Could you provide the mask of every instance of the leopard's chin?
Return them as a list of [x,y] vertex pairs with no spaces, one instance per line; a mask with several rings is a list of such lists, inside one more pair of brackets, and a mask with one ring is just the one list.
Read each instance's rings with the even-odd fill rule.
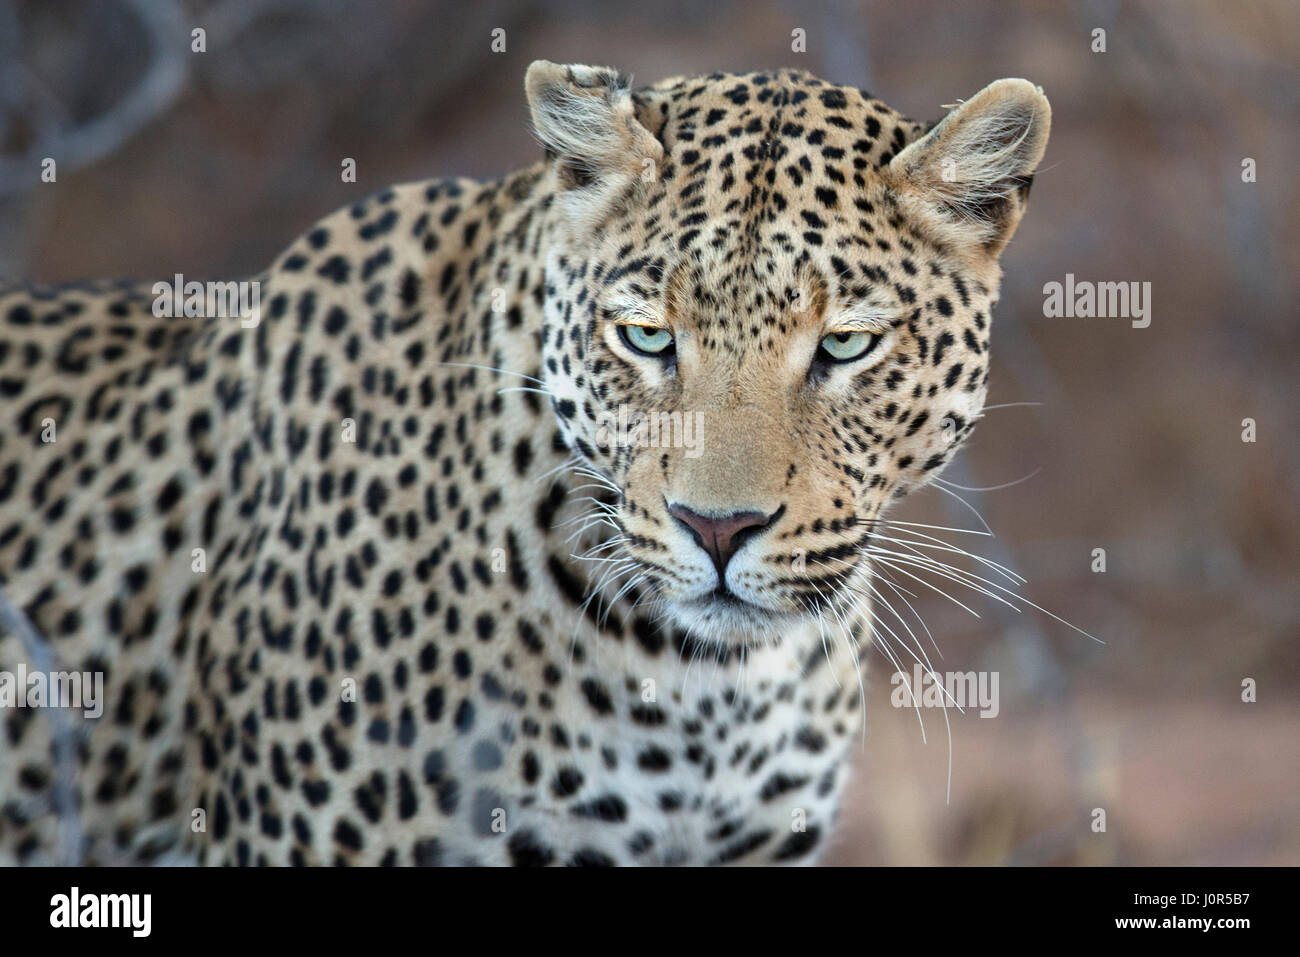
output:
[[697,639],[724,645],[752,645],[756,646],[777,644],[790,632],[808,620],[805,613],[761,606],[731,593],[710,592],[702,596],[686,600],[669,600],[668,612],[680,627]]

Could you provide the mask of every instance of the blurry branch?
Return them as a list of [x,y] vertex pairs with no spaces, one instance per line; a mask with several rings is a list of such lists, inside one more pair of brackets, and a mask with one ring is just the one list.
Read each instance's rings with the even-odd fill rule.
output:
[[[151,49],[151,62],[139,84],[104,114],[71,129],[61,128],[67,114],[23,65],[18,56],[6,56],[7,67],[0,77],[0,92],[9,106],[25,102],[25,93],[39,100],[36,123],[38,134],[32,147],[20,158],[0,157],[0,195],[22,191],[37,184],[40,160],[52,156],[66,171],[80,169],[114,152],[153,120],[169,111],[185,85],[187,71],[179,38],[185,34],[178,5],[154,0],[122,0],[130,7],[147,35]],[[22,53],[17,18],[11,3],[0,4],[0,13],[17,54]]]
[[[863,5],[852,0],[833,0],[822,9],[821,28],[824,35],[821,39],[824,51],[825,75],[837,83],[850,84],[869,90],[873,82],[869,50],[869,30]],[[791,4],[792,14],[801,9],[799,4]]]
[[[232,47],[233,41],[269,18],[309,10],[326,14],[338,4],[276,0],[229,0],[197,11],[179,0],[117,0],[124,19],[132,20],[145,39],[147,68],[133,88],[103,113],[77,125],[61,100],[25,62],[26,46],[15,0],[0,0],[0,105],[9,121],[19,117],[33,129],[33,143],[21,156],[0,156],[0,196],[22,193],[39,183],[40,162],[47,156],[57,160],[60,172],[76,171],[113,154],[154,121],[164,116],[177,104],[196,72],[190,66],[190,30],[199,25],[206,31],[209,51]],[[292,71],[298,58],[280,55],[275,61],[281,72]],[[254,72],[246,62],[239,65],[241,78]],[[229,59],[210,62],[230,64]]]
[[[64,866],[81,865],[84,847],[84,831],[82,826],[78,796],[79,768],[78,764],[79,734],[71,723],[68,710],[58,707],[44,709],[50,723],[51,748],[55,765],[52,792],[53,807],[59,823],[60,864]],[[10,601],[4,590],[0,586],[0,630],[16,634],[26,654],[32,670],[51,675],[57,670],[50,644],[41,636],[25,613]]]
[[[247,94],[308,76],[319,76],[321,53],[346,47],[355,60],[362,45],[376,45],[372,32],[349,29],[347,0],[226,0],[194,17],[196,23],[206,27],[210,49],[219,49],[224,55],[203,60],[203,77],[224,90]],[[383,50],[366,52],[360,59],[367,63],[375,61]]]

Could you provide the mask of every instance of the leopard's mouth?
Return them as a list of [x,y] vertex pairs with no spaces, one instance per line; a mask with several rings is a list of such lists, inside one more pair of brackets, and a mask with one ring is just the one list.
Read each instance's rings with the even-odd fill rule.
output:
[[719,613],[745,614],[769,616],[778,612],[741,597],[724,585],[705,595],[682,602],[686,606],[705,613],[715,611]]
[[730,590],[716,589],[697,597],[669,602],[670,606],[680,624],[698,636],[733,642],[746,643],[778,637],[805,617],[796,611],[762,605],[738,595]]

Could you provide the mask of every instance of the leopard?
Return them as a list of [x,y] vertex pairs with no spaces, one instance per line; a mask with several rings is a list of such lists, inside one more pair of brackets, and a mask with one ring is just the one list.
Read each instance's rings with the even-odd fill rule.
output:
[[[0,859],[9,864],[590,866],[816,864],[834,842],[844,787],[864,742],[864,676],[877,631],[870,546],[891,506],[934,479],[969,437],[984,405],[1001,255],[1021,220],[1052,118],[1044,91],[1025,79],[998,79],[933,122],[912,121],[867,92],[792,69],[673,78],[640,88],[614,68],[535,61],[523,85],[540,156],[494,182],[445,177],[386,188],[316,222],[248,282],[258,290],[256,314],[159,309],[167,287],[127,281],[0,287],[0,677]],[[15,674],[39,671],[102,676],[100,712],[17,706]]]

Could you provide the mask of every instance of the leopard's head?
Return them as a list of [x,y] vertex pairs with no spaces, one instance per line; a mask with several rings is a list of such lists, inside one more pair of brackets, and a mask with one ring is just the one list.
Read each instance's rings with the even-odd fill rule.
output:
[[1023,214],[1031,180],[1047,143],[1051,109],[1040,89],[1020,78],[995,81],[932,125],[913,122],[863,92],[790,71],[671,80],[637,92],[613,70],[536,62],[525,83],[536,130],[548,151],[544,187],[550,192],[542,374],[567,441],[612,494],[606,507],[622,550],[682,627],[723,641],[753,636],[849,600],[874,522],[889,503],[933,478],[967,438],[982,409],[988,377],[990,322],[999,282],[998,258]]

